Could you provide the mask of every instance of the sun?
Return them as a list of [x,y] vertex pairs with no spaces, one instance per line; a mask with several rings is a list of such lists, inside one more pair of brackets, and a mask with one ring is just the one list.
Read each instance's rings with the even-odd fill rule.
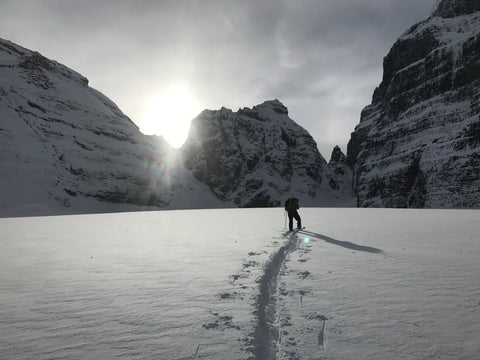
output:
[[140,127],[143,133],[148,134],[162,135],[169,144],[177,148],[181,147],[187,138],[191,120],[200,113],[200,107],[198,103],[185,86],[175,86],[158,93],[154,95],[148,100],[143,112],[142,123]]

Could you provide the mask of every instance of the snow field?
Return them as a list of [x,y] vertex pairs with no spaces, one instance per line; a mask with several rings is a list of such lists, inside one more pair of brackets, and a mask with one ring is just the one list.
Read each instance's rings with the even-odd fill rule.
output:
[[[256,211],[212,210],[208,211],[182,211],[3,219],[0,220],[0,244],[2,283],[0,290],[0,346],[5,358],[25,359],[29,358],[48,359],[60,357],[66,359],[131,358],[146,359],[187,359],[197,352],[205,358],[223,358],[226,351],[234,358],[241,358],[244,353],[237,338],[252,327],[252,314],[250,293],[255,294],[257,275],[248,276],[250,257],[264,263],[272,247],[272,224]],[[283,215],[280,211],[278,218],[283,227]],[[259,253],[247,255],[255,248]],[[262,272],[259,263],[257,272]]]
[[[330,210],[305,209],[304,224],[315,223],[312,227],[319,237],[309,232],[297,234],[300,247],[288,257],[280,282],[279,319],[281,330],[280,359],[477,359],[480,348],[477,337],[480,330],[480,266],[478,260],[480,250],[479,211],[438,211],[359,209],[345,209],[333,212],[340,216],[332,217]],[[353,244],[369,245],[382,251],[377,253],[372,249],[357,247]],[[332,234],[332,239],[325,240],[323,234]],[[301,241],[305,235],[311,240],[307,243]]]
[[[354,209],[328,209],[306,208],[299,211],[306,229],[293,235],[285,234],[283,209],[197,210],[0,219],[0,346],[2,359],[89,359],[108,358],[133,359],[254,359],[266,354],[273,359],[474,359],[478,357],[480,325],[480,215],[479,211]],[[262,283],[268,288],[265,323],[260,327]],[[272,259],[278,263],[279,272],[269,271]]]

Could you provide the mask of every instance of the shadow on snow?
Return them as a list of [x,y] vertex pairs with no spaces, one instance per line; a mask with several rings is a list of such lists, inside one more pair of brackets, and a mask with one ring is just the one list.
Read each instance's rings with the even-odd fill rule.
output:
[[377,248],[359,245],[351,242],[345,241],[340,241],[330,237],[320,234],[309,231],[303,230],[298,231],[298,232],[323,240],[328,243],[339,246],[349,249],[357,251],[373,253],[378,254],[382,254],[383,252],[382,250]]

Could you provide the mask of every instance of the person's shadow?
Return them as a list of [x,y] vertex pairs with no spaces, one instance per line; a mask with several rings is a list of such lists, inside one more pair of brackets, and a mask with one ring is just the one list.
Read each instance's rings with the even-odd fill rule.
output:
[[297,232],[313,237],[323,240],[328,243],[346,248],[353,250],[378,254],[382,254],[383,252],[382,250],[377,248],[360,245],[353,243],[345,241],[340,241],[324,235],[304,230],[300,230]]

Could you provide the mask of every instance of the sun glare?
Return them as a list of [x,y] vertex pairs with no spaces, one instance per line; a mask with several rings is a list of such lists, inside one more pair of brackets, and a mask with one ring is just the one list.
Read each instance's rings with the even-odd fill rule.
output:
[[140,126],[143,133],[148,134],[162,135],[172,146],[177,148],[183,145],[188,136],[188,132],[191,120],[200,113],[200,107],[196,101],[184,87],[173,87],[151,97],[147,103],[143,113],[142,125]]

